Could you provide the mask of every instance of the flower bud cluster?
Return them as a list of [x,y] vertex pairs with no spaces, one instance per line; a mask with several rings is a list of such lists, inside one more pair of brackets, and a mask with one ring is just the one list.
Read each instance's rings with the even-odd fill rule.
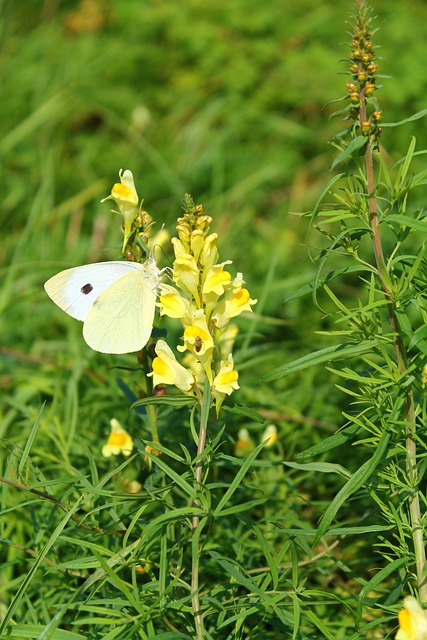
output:
[[[146,211],[142,210],[143,201],[139,202],[139,198],[134,183],[133,173],[128,169],[119,171],[120,182],[113,185],[110,195],[100,201],[113,200],[119,211],[114,211],[123,217],[123,229],[124,235],[122,252],[125,253],[126,248],[133,254],[141,254],[140,249],[136,241],[139,236],[144,244],[148,244],[148,236],[147,232],[153,221],[151,217]],[[139,258],[142,255],[132,255],[132,259]]]
[[240,272],[233,278],[227,268],[231,261],[219,262],[216,233],[208,233],[212,218],[204,213],[201,205],[194,205],[188,195],[185,202],[185,214],[177,220],[177,236],[172,241],[175,257],[172,273],[173,284],[161,284],[159,302],[160,314],[180,321],[183,330],[182,343],[176,349],[183,354],[185,367],[178,362],[169,346],[162,340],[158,341],[155,349],[157,357],[153,361],[153,384],[172,384],[185,392],[193,392],[194,386],[200,387],[207,383],[211,386],[218,412],[225,397],[238,388],[238,373],[234,367],[232,348],[237,329],[229,322],[244,311],[250,311],[256,300],[251,299]]
[[350,63],[350,71],[352,75],[352,81],[346,83],[347,95],[350,102],[350,116],[357,121],[362,135],[370,138],[373,142],[377,143],[381,130],[378,124],[382,117],[382,113],[377,106],[375,100],[375,108],[371,114],[367,115],[367,100],[372,98],[377,87],[376,80],[376,75],[378,71],[378,66],[375,61],[375,55],[371,36],[369,10],[364,0],[359,0],[356,7],[355,25],[351,42]]

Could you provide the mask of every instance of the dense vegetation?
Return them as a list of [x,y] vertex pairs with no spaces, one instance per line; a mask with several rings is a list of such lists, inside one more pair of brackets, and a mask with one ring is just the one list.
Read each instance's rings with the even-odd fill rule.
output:
[[[228,504],[206,525],[201,588],[208,594],[206,637],[237,639],[392,637],[396,612],[409,577],[400,563],[389,573],[386,560],[401,561],[391,525],[377,523],[385,504],[371,495],[385,479],[379,476],[345,501],[329,533],[312,547],[317,524],[347,478],[366,462],[368,452],[350,439],[323,451],[316,461],[333,465],[325,474],[302,464],[312,458],[296,458],[341,429],[354,409],[339,372],[321,363],[267,381],[273,369],[336,343],[337,298],[346,308],[368,303],[367,278],[356,271],[334,282],[332,294],[294,295],[314,280],[328,236],[315,233],[307,215],[338,168],[330,169],[338,151],[328,142],[344,127],[340,119],[329,117],[344,104],[333,102],[346,94],[351,2],[220,0],[83,0],[14,2],[2,1],[0,154],[2,171],[0,326],[0,455],[1,489],[0,608],[1,632],[11,637],[78,638],[193,638],[187,578],[190,544],[182,510],[190,505],[186,489],[196,452],[186,407],[161,407],[158,420],[162,462],[145,458],[145,443],[152,440],[141,407],[128,411],[142,385],[135,355],[111,356],[91,351],[81,338],[81,325],[58,310],[43,292],[43,282],[62,269],[90,262],[120,259],[120,219],[99,201],[108,195],[120,168],[132,170],[146,210],[173,235],[186,192],[212,217],[222,260],[232,260],[234,273],[241,271],[253,298],[259,299],[253,313],[240,318],[235,354],[240,386],[209,433],[209,456],[214,460],[209,479],[213,514],[227,488],[233,487]],[[424,38],[427,5],[376,0],[374,8],[380,72],[380,102],[387,122],[401,120],[426,107]],[[381,140],[384,161],[390,168],[408,149],[411,136],[426,139],[426,118],[383,129]],[[135,437],[137,457],[102,457],[112,417],[118,419]],[[276,426],[279,439],[252,459],[236,449],[243,428],[257,446],[268,423]],[[342,254],[331,251],[324,272],[343,267]],[[411,211],[423,209],[423,188],[411,194]],[[396,240],[389,229],[383,239],[387,253]],[[418,252],[423,238],[411,238],[408,251]],[[174,480],[162,466],[164,459],[183,481]],[[171,249],[165,246],[162,267],[174,260]],[[179,328],[163,323],[177,342]],[[413,172],[422,170],[422,157],[415,156]],[[363,244],[365,260],[372,260],[372,247]],[[161,520],[175,509],[182,519]],[[131,482],[139,482],[141,493],[130,492]],[[244,475],[235,479],[248,460]]]

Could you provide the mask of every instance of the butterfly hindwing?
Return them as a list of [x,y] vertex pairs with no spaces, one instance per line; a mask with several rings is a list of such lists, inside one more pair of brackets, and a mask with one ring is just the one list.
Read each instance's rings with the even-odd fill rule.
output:
[[155,311],[156,295],[156,290],[149,278],[138,272],[131,272],[113,283],[98,297],[90,308],[84,321],[83,334],[85,340],[92,349],[106,353],[125,353],[137,351],[143,348],[151,336]]

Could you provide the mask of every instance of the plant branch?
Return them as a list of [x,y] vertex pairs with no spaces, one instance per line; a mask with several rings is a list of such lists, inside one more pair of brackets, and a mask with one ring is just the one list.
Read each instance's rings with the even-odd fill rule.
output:
[[[415,407],[412,387],[409,384],[406,388],[405,407],[406,441],[406,469],[411,490],[409,496],[409,505],[416,566],[417,582],[421,601],[425,601],[427,596],[427,583],[424,573],[426,559],[421,522],[421,513],[418,489],[418,472],[416,458],[416,442]],[[375,188],[372,146],[368,137],[365,149],[365,159],[370,227],[372,232],[373,246],[381,287],[387,300],[387,310],[393,334],[393,338],[399,373],[404,374],[407,369],[407,358],[395,311],[389,277],[384,258],[379,225]],[[366,106],[364,92],[362,87],[360,99],[360,122],[366,121]]]

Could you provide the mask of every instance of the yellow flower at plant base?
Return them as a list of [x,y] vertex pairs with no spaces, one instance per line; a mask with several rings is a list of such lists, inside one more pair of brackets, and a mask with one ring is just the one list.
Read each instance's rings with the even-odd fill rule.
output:
[[230,319],[239,315],[245,311],[252,311],[252,305],[256,304],[257,300],[251,299],[248,290],[242,287],[244,281],[241,273],[238,273],[236,277],[231,284],[230,289],[226,292],[224,297],[215,308],[212,314],[212,319],[217,327],[221,329],[225,327]]
[[234,363],[232,355],[231,353],[226,361],[221,361],[219,371],[213,382],[214,391],[224,394],[231,395],[232,392],[240,388],[237,381],[239,376],[237,371],[234,368]]
[[106,445],[103,446],[102,451],[102,455],[106,457],[110,457],[113,455],[118,455],[121,453],[126,456],[130,455],[133,449],[133,439],[129,434],[120,424],[115,418],[110,421],[111,428],[111,432]]
[[261,442],[267,441],[266,442],[265,447],[268,448],[272,446],[276,442],[278,438],[277,429],[275,425],[271,424],[266,427],[261,437]]
[[227,360],[220,362],[220,366],[218,374],[215,377],[213,381],[213,389],[212,394],[216,402],[216,410],[218,414],[226,395],[231,395],[232,392],[240,388],[237,381],[239,376],[237,371],[234,368],[234,363],[232,354],[230,354]]
[[102,202],[111,199],[118,205],[120,215],[122,215],[124,220],[124,232],[123,251],[124,251],[131,232],[132,224],[138,215],[138,195],[136,191],[132,172],[129,169],[124,171],[120,170],[119,175],[121,182],[114,184],[110,195],[100,201]]
[[155,349],[157,356],[152,363],[152,367],[153,371],[147,375],[153,377],[153,382],[154,386],[161,384],[167,384],[174,385],[182,391],[189,392],[194,383],[194,376],[184,367],[177,361],[171,349],[164,340],[158,340]]
[[237,441],[235,445],[235,455],[239,457],[245,457],[255,449],[255,445],[247,429],[245,428],[241,428],[238,433],[238,437]]
[[407,596],[404,600],[404,608],[398,612],[399,629],[395,637],[395,640],[427,640],[427,614],[418,602],[413,596]]

